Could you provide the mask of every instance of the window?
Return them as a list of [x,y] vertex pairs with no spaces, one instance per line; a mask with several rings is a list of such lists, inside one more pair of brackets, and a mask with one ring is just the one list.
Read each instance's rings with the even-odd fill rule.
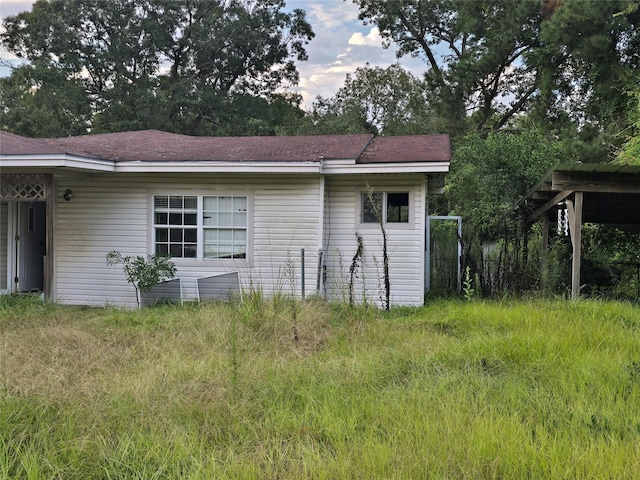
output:
[[155,252],[155,254],[163,256],[169,256],[175,258],[197,258],[197,219],[198,213],[197,204],[199,199],[195,196],[155,196],[154,201]]
[[203,225],[204,231],[204,258],[246,258],[247,197],[220,196],[216,197],[203,197],[204,207]]
[[153,198],[154,238],[154,250],[157,255],[169,256],[173,258],[209,259],[245,259],[247,255],[247,196],[176,196],[158,195]]
[[361,192],[361,223],[378,223],[378,218],[381,214],[383,223],[409,223],[409,192],[374,192],[370,194],[366,192]]

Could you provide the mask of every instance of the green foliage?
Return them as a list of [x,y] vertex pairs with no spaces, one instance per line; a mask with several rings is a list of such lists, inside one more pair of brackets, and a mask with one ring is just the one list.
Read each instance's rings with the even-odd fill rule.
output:
[[633,165],[640,166],[640,136],[633,136],[627,140],[627,141],[623,146],[621,151],[618,157],[619,162],[628,165]]
[[390,2],[385,0],[353,0],[359,5],[361,20],[376,24],[388,47],[393,43],[398,47],[398,56],[410,55],[425,58],[428,104],[437,116],[448,121],[445,131],[456,136],[469,131],[497,131],[523,114],[530,114],[537,122],[562,124],[568,122],[584,125],[590,123],[600,130],[612,123],[624,125],[626,110],[625,78],[636,76],[640,65],[638,23],[640,12],[632,7],[633,1],[604,1],[587,0],[541,2],[537,0],[479,1],[451,0]]
[[609,225],[594,225],[588,224],[583,227],[583,256],[581,282],[586,285],[583,294],[596,297],[605,295],[610,298],[629,299],[634,300],[640,296],[640,237],[634,230],[628,231],[622,230]]
[[514,292],[529,286],[523,277],[527,259],[523,257],[523,233],[520,219],[514,212],[516,205],[546,171],[556,163],[577,161],[571,152],[572,146],[546,135],[532,131],[524,133],[491,133],[485,138],[477,134],[468,135],[455,142],[450,174],[447,179],[446,188],[447,211],[463,217],[463,265],[469,265],[479,276],[483,294],[500,294],[505,291]]
[[629,127],[629,134],[626,141],[622,146],[617,156],[616,163],[630,165],[640,165],[640,88],[638,86],[636,96],[635,109],[632,117],[634,124]]
[[318,97],[315,101],[310,116],[312,127],[317,133],[371,133],[389,135],[403,135],[429,133],[441,133],[444,126],[427,106],[426,84],[412,75],[397,64],[384,68],[367,65],[357,69],[354,75],[347,74],[344,86],[339,89],[333,97],[329,98]]
[[466,301],[470,301],[473,299],[475,292],[473,285],[473,280],[471,276],[470,267],[466,266],[463,281],[463,290],[464,296]]
[[90,114],[89,100],[82,85],[77,79],[69,78],[62,71],[41,62],[34,62],[33,64],[20,66],[14,69],[10,77],[0,79],[0,129],[31,137],[49,137],[78,135],[85,132],[89,124]]
[[[15,71],[5,83],[10,87],[11,98],[3,102],[4,128],[23,134],[49,135],[49,130],[35,126],[46,123],[31,106],[41,98],[48,99],[44,113],[55,117],[56,133],[71,128],[66,124],[76,116],[79,125],[95,133],[152,128],[190,134],[229,134],[236,127],[242,135],[263,132],[264,126],[255,126],[256,121],[268,123],[279,110],[279,90],[296,82],[299,77],[294,62],[307,59],[305,45],[314,35],[301,10],[285,12],[283,0],[268,0],[259,2],[210,0],[196,2],[137,0],[37,0],[30,11],[5,18],[0,41],[6,49],[32,65]],[[259,108],[268,110],[275,105],[273,113],[257,112],[255,108],[243,116],[239,110],[244,96],[259,97],[266,101]],[[20,78],[26,71],[34,79],[20,89]],[[298,106],[294,97],[289,97],[286,102],[293,108]],[[67,99],[55,99],[63,93]]]
[[455,142],[450,174],[447,179],[447,195],[454,213],[463,216],[467,238],[474,237],[480,240],[497,240],[502,238],[505,229],[512,217],[513,210],[519,201],[548,169],[556,163],[577,161],[568,155],[566,145],[544,135],[534,132],[525,133],[503,133],[491,134],[485,138],[473,133]]
[[136,299],[139,307],[140,305],[140,292],[149,292],[154,285],[163,281],[174,278],[176,273],[176,268],[174,263],[167,257],[152,255],[131,257],[133,256],[123,256],[119,251],[112,251],[107,254],[106,259],[107,265],[118,265],[122,263],[127,282],[134,286],[136,293]]

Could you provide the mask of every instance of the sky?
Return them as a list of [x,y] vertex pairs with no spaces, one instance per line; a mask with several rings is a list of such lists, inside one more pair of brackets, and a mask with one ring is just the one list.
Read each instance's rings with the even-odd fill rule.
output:
[[[395,48],[382,49],[382,40],[376,27],[372,25],[364,25],[358,18],[358,7],[349,0],[286,0],[286,9],[300,8],[307,12],[307,19],[315,33],[315,38],[306,46],[309,58],[306,62],[297,62],[300,79],[298,87],[294,89],[303,96],[303,108],[309,109],[317,96],[330,97],[343,85],[346,75],[367,64],[374,66],[386,67],[399,61],[395,55]],[[0,18],[31,9],[33,0],[0,0]],[[416,75],[423,73],[426,67],[422,60],[403,56],[399,63]],[[0,48],[0,59],[11,59],[11,55]],[[0,67],[0,75],[8,75],[9,69]]]

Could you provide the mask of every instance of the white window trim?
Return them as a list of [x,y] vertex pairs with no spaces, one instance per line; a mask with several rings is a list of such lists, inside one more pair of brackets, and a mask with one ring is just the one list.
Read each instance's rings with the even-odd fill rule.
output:
[[[196,258],[170,258],[178,266],[211,265],[230,267],[251,267],[253,263],[253,217],[254,207],[253,203],[254,197],[252,192],[239,190],[227,191],[183,190],[163,189],[150,192],[148,199],[148,219],[147,223],[148,233],[148,240],[147,251],[151,254],[155,254],[155,245],[154,196],[197,196],[197,251]],[[203,197],[210,196],[220,197],[224,196],[247,197],[246,258],[241,259],[217,258],[204,258]]]
[[[383,193],[383,204],[385,208],[383,209],[384,223],[385,230],[411,230],[415,229],[415,188],[411,187],[399,187],[395,186],[391,188],[375,188],[373,193]],[[386,222],[386,212],[387,194],[393,194],[395,193],[408,193],[409,198],[408,207],[409,221],[405,223],[399,222]],[[356,199],[355,202],[355,224],[358,229],[366,230],[369,229],[379,229],[379,222],[362,222],[362,195],[367,193],[367,190],[357,190],[355,194]]]

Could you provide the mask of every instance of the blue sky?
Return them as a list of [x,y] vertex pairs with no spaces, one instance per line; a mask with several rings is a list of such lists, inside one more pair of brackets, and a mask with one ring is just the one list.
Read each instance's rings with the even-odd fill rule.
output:
[[[299,86],[295,89],[303,96],[305,108],[309,108],[316,96],[330,97],[344,84],[345,75],[368,63],[374,66],[385,67],[397,62],[393,46],[386,50],[382,48],[382,41],[375,26],[369,25],[365,26],[358,18],[358,7],[349,0],[287,0],[287,8],[300,8],[306,10],[307,17],[316,35],[307,48],[309,56],[308,61],[298,63],[300,78]],[[32,0],[0,0],[0,16],[12,15],[31,8]],[[426,67],[422,60],[404,56],[399,62],[414,74],[419,75],[424,72]],[[10,58],[9,54],[0,49],[0,58],[5,59]],[[8,71],[5,67],[2,72],[5,76]]]

